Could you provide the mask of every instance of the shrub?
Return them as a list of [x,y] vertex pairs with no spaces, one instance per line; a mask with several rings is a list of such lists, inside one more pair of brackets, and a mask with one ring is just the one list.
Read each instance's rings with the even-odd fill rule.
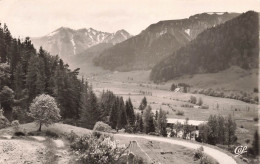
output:
[[121,156],[124,152],[124,150],[122,147],[118,147],[118,146],[115,140],[111,137],[107,137],[107,136],[102,134],[99,138],[98,138],[92,134],[93,135],[87,135],[76,138],[76,139],[73,143],[72,141],[71,147],[76,155],[78,156],[78,161],[84,163],[102,164],[107,163],[116,163],[116,162]]
[[192,104],[196,104],[197,100],[195,96],[190,96],[190,101]]
[[256,116],[253,120],[256,122],[258,122],[259,118],[257,117]]
[[193,157],[195,161],[196,160],[201,159],[204,155],[203,150],[204,152],[204,148],[201,146],[200,148],[196,149],[196,150]]
[[183,116],[184,115],[184,111],[182,111],[178,110],[176,114],[177,115]]
[[53,138],[59,138],[59,135],[56,133],[52,131],[48,130],[47,130],[45,134],[46,134],[46,136]]
[[194,105],[186,104],[182,104],[181,107],[192,108],[194,107]]
[[254,93],[258,93],[258,88],[255,88],[253,89]]
[[16,132],[13,134],[16,136],[25,136],[25,133],[20,131]]
[[75,132],[74,133],[72,129],[71,132],[66,134],[65,135],[66,139],[70,141],[71,143],[75,141],[77,137],[78,138],[79,137]]
[[198,101],[197,105],[201,106],[203,103],[203,101],[201,97],[200,97]]
[[18,126],[20,125],[18,120],[13,120],[15,121],[12,121],[11,125],[15,131],[19,131],[20,127]]
[[3,109],[0,109],[0,129],[8,127],[10,124],[9,120],[3,115]]
[[107,132],[111,132],[112,128],[107,124],[104,123],[100,121],[98,123],[97,121],[93,129],[95,131]]
[[202,104],[201,109],[209,109],[209,106],[207,105],[203,105]]

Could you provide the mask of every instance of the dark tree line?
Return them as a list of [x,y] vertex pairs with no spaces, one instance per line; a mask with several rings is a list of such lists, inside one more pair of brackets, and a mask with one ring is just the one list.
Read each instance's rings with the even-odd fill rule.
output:
[[1,80],[0,91],[0,96],[1,106],[4,110],[4,114],[9,120],[18,119],[22,122],[31,120],[27,116],[27,114],[29,105],[36,96],[43,93],[48,94],[56,98],[57,101],[61,110],[62,119],[70,118],[77,119],[80,117],[81,95],[81,91],[85,84],[77,78],[79,69],[70,70],[68,65],[63,62],[64,61],[57,56],[52,56],[47,52],[41,48],[37,51],[28,37],[24,41],[12,37],[6,25],[3,27],[0,26],[0,75]]

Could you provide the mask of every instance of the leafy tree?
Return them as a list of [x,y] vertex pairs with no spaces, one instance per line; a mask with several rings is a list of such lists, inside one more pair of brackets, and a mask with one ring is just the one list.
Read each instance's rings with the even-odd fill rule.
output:
[[41,94],[34,99],[30,106],[30,116],[35,119],[34,120],[37,125],[39,125],[39,127],[38,131],[41,131],[42,125],[48,126],[56,122],[61,118],[59,109],[54,98],[50,96],[45,94]]
[[4,110],[4,115],[8,120],[12,120],[12,108],[14,101],[14,93],[12,89],[7,86],[4,86],[0,92],[0,109],[3,108]]

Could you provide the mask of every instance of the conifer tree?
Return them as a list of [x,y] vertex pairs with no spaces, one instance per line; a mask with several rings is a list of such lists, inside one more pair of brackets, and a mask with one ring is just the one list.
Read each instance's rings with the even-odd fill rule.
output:
[[135,116],[133,107],[130,97],[126,102],[126,112],[129,124],[133,126],[135,121]]

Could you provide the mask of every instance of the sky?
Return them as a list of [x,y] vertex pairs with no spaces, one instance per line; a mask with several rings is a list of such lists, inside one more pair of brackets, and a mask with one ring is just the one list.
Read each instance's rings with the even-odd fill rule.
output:
[[97,30],[108,32],[114,32],[118,30],[123,29],[134,35],[139,33],[151,24],[156,23],[161,20],[179,19],[186,18],[197,13],[210,12],[237,12],[241,13],[249,10],[260,11],[260,0],[0,0],[0,22],[6,23],[14,37],[26,37],[24,36],[36,37],[45,35],[60,27],[68,27],[73,29],[88,28],[92,27]]

